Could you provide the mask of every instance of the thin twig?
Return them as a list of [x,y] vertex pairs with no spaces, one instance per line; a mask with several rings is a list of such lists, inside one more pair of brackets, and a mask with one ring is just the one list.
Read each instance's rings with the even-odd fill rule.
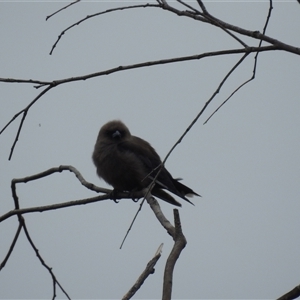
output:
[[[6,263],[8,260],[14,248],[19,236],[20,232],[22,228],[22,226],[20,223],[19,225],[13,240],[7,254],[4,259],[0,265],[0,272],[1,270],[1,269],[5,267]],[[2,246],[3,248],[3,245]]]
[[152,209],[155,213],[162,226],[167,230],[170,235],[172,235],[174,230],[173,226],[170,223],[165,217],[162,213],[159,204],[155,198],[151,196],[151,191],[155,184],[157,177],[161,171],[162,165],[161,163],[156,169],[159,167],[158,173],[156,174],[148,188],[146,188],[141,192],[144,193],[144,197],[128,229],[122,241],[120,248],[121,249],[137,217],[140,212],[145,201],[146,200]]
[[253,77],[252,77],[244,82],[239,86],[224,100],[213,112],[205,121],[203,124],[204,125],[214,116],[223,105],[225,105],[230,98],[244,86],[249,83],[249,82],[253,80]]
[[46,17],[46,21],[53,16],[63,10],[81,1],[82,0],[75,0],[75,1],[58,10],[50,15]]
[[87,20],[97,16],[109,13],[123,10],[139,8],[154,7],[160,7],[160,5],[156,4],[152,4],[146,3],[148,4],[139,5],[135,5],[123,7],[121,7],[110,9],[103,11],[90,15],[89,15],[73,24],[68,27],[62,31],[53,45],[49,54],[52,55],[52,54],[58,43],[64,34],[71,29],[76,26]]
[[[254,65],[252,73],[252,77],[247,80],[244,82],[239,86],[222,102],[214,111],[206,120],[203,124],[204,125],[210,120],[225,103],[227,103],[230,98],[244,86],[250,82],[251,81],[255,79],[257,64],[259,52],[258,51],[255,55],[254,60]],[[268,13],[265,24],[263,30],[263,34],[265,34],[271,15],[272,10],[273,8],[272,4],[272,0],[270,0],[270,6],[268,12]],[[258,47],[260,47],[262,43],[262,40],[260,40]]]
[[7,124],[1,131],[0,134],[8,127],[8,125],[22,113],[23,113],[22,119],[21,119],[17,133],[10,152],[9,159],[10,161],[15,147],[20,135],[21,131],[22,128],[27,115],[28,111],[33,104],[54,86],[50,86],[46,88],[24,109],[15,115]]
[[165,164],[166,161],[178,144],[180,144],[183,139],[189,131],[197,121],[214,98],[219,92],[224,84],[228,78],[233,72],[242,62],[249,54],[250,53],[247,53],[243,55],[243,56],[232,68],[226,75],[221,82],[218,87],[213,94],[205,104],[201,110],[193,120],[181,136],[171,149],[167,154],[165,158],[162,163]]
[[[53,82],[47,81],[36,80],[30,79],[26,79],[8,78],[0,78],[0,82],[11,83],[21,83],[38,84],[40,86],[50,85],[54,83]],[[37,86],[36,88],[38,88]]]
[[21,217],[22,219],[21,223],[24,230],[26,236],[30,244],[34,250],[36,255],[40,261],[43,266],[47,269],[50,274],[52,278],[53,284],[53,294],[52,299],[55,299],[56,297],[56,283],[60,288],[63,293],[64,293],[67,298],[71,300],[70,296],[68,294],[64,289],[57,279],[52,270],[52,268],[47,265],[42,257],[39,252],[39,251],[33,242],[30,236],[26,226],[25,221],[23,217]]
[[119,249],[122,249],[124,243],[129,233],[130,232],[137,217],[140,212],[145,201],[145,197],[141,202],[137,211],[134,217],[122,241]]
[[183,1],[179,0],[176,0],[176,1],[190,9],[195,13],[200,15],[203,16],[203,15],[200,11],[189,5]]
[[218,27],[219,27],[225,32],[237,41],[243,46],[246,47],[248,47],[248,45],[235,35],[231,32],[228,30],[221,24],[211,15],[210,15],[205,6],[203,2],[202,1],[198,1],[198,3],[201,8],[203,12],[204,13],[200,13],[202,17],[203,17]]

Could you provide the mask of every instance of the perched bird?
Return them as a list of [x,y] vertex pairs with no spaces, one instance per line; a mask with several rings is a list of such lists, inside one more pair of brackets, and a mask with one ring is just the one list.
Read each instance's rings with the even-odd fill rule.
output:
[[[94,163],[97,169],[97,174],[109,184],[113,186],[115,190],[122,191],[136,191],[141,190],[149,186],[158,172],[161,161],[159,156],[149,143],[142,139],[132,135],[124,123],[118,120],[107,122],[100,130],[97,139],[92,157]],[[185,196],[199,195],[191,189],[179,182],[179,179],[174,179],[164,166],[163,166],[157,178],[151,194],[167,202],[180,207],[182,205],[164,190],[167,190],[192,204]]]

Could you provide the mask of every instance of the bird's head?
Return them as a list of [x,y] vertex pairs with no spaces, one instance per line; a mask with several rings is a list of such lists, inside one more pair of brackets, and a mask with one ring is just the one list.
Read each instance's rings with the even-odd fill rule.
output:
[[118,120],[114,120],[107,123],[101,128],[99,133],[99,137],[104,140],[116,141],[123,140],[130,137],[131,135],[129,130],[126,126],[125,124]]

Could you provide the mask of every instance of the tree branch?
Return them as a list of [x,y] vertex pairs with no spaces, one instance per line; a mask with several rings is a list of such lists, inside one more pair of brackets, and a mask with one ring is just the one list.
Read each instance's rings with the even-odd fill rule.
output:
[[79,0],[75,0],[75,1],[71,3],[56,11],[50,15],[49,14],[46,18],[46,21],[53,16],[58,13],[65,9],[66,9],[71,6],[81,1]]
[[6,263],[8,260],[14,248],[17,241],[22,228],[22,226],[20,223],[19,225],[13,240],[7,254],[4,259],[0,265],[0,271],[5,267]]
[[[251,81],[255,79],[257,65],[259,52],[258,51],[255,55],[254,60],[254,64],[253,68],[252,75],[249,79],[245,81],[236,88],[214,111],[206,120],[203,124],[204,125],[213,117],[215,113],[217,113],[220,108],[237,92],[244,86],[250,82]],[[270,0],[270,5],[268,13],[265,24],[263,30],[263,34],[265,34],[271,15],[272,9],[273,9],[272,4],[272,0]],[[260,40],[258,47],[260,47],[262,43],[262,40]],[[201,3],[202,3],[202,1],[198,1]]]
[[175,265],[182,251],[185,247],[187,243],[182,231],[179,213],[178,209],[174,209],[173,211],[174,215],[175,233],[173,237],[174,241],[175,242],[171,252],[167,260],[167,261],[164,274],[163,293],[162,298],[164,300],[170,300],[171,298],[172,291],[173,277],[173,273]]
[[160,6],[156,4],[152,4],[146,3],[148,4],[136,5],[129,6],[123,7],[121,7],[110,9],[103,11],[90,15],[89,15],[75,23],[71,25],[62,31],[58,37],[56,41],[53,45],[49,54],[52,55],[52,54],[58,43],[64,34],[71,29],[76,26],[87,20],[97,16],[109,13],[123,10],[139,8],[154,7],[160,7]]
[[[51,89],[61,84],[77,81],[84,80],[105,75],[108,75],[116,72],[133,69],[152,66],[192,60],[199,60],[206,57],[210,57],[231,54],[238,54],[243,53],[248,54],[254,52],[259,52],[275,50],[280,49],[276,46],[267,46],[263,47],[250,47],[238,49],[233,49],[210,52],[194,55],[182,57],[152,61],[144,62],[131,65],[117,67],[103,71],[98,72],[81,76],[68,78],[59,80],[55,80],[42,85],[50,85],[43,90],[40,94],[29,103],[27,107],[18,112],[2,129],[0,132],[0,136],[4,131],[19,115],[23,113],[23,116],[20,123],[16,137],[10,152],[9,159],[10,160],[21,132],[22,127],[28,112],[32,105]],[[28,83],[39,82],[34,80],[28,80]],[[6,82],[6,79],[0,78],[0,81]],[[12,79],[9,79],[9,82],[12,82]],[[23,84],[26,80],[22,80]],[[16,82],[18,82],[16,78]]]
[[161,256],[161,255],[163,244],[161,244],[156,252],[154,256],[148,263],[145,269],[139,277],[136,282],[130,289],[122,298],[122,300],[127,300],[133,297],[134,295],[140,288],[149,275],[153,274],[155,271],[154,267]]
[[217,27],[224,28],[235,32],[245,36],[251,37],[255,39],[262,40],[271,44],[278,47],[279,49],[299,55],[300,55],[300,48],[284,43],[273,38],[265,35],[259,32],[260,31],[255,31],[247,30],[243,28],[227,23],[209,14],[204,5],[202,1],[198,1],[199,5],[201,2],[203,9],[204,7],[203,13],[203,17],[191,12],[187,11],[181,11],[167,4],[165,0],[160,7],[165,10],[173,13],[179,16],[184,16],[202,22],[209,23]]
[[173,273],[176,261],[177,261],[182,251],[186,245],[186,239],[182,231],[179,213],[178,209],[173,209],[174,217],[174,221],[175,227],[165,218],[156,199],[150,195],[146,199],[154,213],[156,217],[161,224],[167,231],[172,237],[175,243],[168,258],[166,263],[164,275],[163,292],[162,299],[167,300],[171,299],[172,289]]
[[287,293],[277,299],[278,300],[290,300],[300,297],[300,285],[297,286]]
[[[35,212],[42,212],[46,211],[59,209],[68,207],[81,205],[107,200],[112,200],[117,203],[117,199],[141,199],[144,195],[144,191],[138,191],[134,193],[124,192],[114,192],[112,198],[112,190],[102,188],[98,187],[93,184],[86,181],[82,176],[77,169],[71,166],[61,165],[61,166],[54,168],[49,169],[43,172],[30,176],[25,177],[23,178],[13,179],[11,185],[12,194],[14,201],[15,209],[8,212],[0,217],[0,223],[5,220],[15,215],[19,217],[24,214]],[[20,208],[18,196],[16,190],[16,183],[25,183],[45,177],[57,172],[67,171],[66,170],[74,173],[79,181],[87,188],[94,191],[98,192],[105,193],[105,195],[98,196],[84,199],[71,201],[49,205],[41,206],[38,207]]]
[[42,257],[39,252],[39,251],[33,242],[30,236],[26,226],[24,218],[21,215],[21,222],[20,222],[24,230],[26,236],[36,255],[40,261],[43,266],[47,269],[51,276],[53,284],[53,294],[52,299],[54,300],[56,297],[56,284],[58,285],[61,290],[69,300],[71,300],[70,296],[68,294],[64,289],[57,279],[52,270],[52,268],[47,265]]
[[161,224],[172,237],[174,238],[175,234],[175,229],[174,227],[164,215],[157,200],[152,196],[150,195],[149,194],[146,198],[147,201],[154,213],[156,217]]

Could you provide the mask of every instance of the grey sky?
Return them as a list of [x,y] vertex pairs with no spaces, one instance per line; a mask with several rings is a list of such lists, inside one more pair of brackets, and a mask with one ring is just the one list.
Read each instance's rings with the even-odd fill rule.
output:
[[[242,89],[203,127],[204,121],[235,88],[252,75],[253,56],[249,57],[230,78],[202,117],[168,159],[166,166],[174,177],[182,177],[185,183],[204,197],[192,199],[195,207],[184,202],[180,212],[183,230],[188,242],[175,268],[173,298],[223,298],[258,299],[278,297],[300,283],[299,229],[300,193],[300,142],[299,59],[296,55],[282,52],[263,52],[259,57],[256,79]],[[0,216],[14,207],[10,187],[11,179],[32,175],[52,167],[70,164],[77,168],[86,179],[102,187],[109,187],[96,174],[91,156],[99,129],[106,122],[115,118],[123,120],[133,134],[147,139],[163,158],[210,97],[226,74],[241,56],[232,55],[132,70],[59,86],[42,97],[30,110],[11,161],[7,160],[19,123],[19,118],[0,136],[1,165],[0,182],[1,193]],[[120,2],[85,2],[77,4],[46,21],[45,17],[63,6],[67,2],[0,2],[0,62],[2,78],[12,78],[52,80],[87,74],[123,65],[224,49],[241,48],[239,44],[219,29],[157,9],[143,9],[111,13],[92,19],[66,33],[50,57],[51,47],[62,30],[87,15],[124,4]],[[160,244],[164,243],[163,253],[154,273],[145,283],[135,298],[159,298],[165,262],[174,242],[158,223],[148,205],[144,206],[122,250],[119,246],[138,207],[132,200],[123,200],[117,205],[111,201],[47,212],[24,215],[32,238],[46,262],[52,267],[57,278],[72,298],[121,298],[135,281]],[[52,283],[49,273],[42,266],[22,233],[13,253],[5,268],[0,273],[0,299],[18,298],[39,299],[52,297]],[[17,185],[21,207],[39,206],[90,197],[95,195],[81,186],[72,173],[64,172],[34,182]],[[252,30],[262,30],[269,4],[265,1],[233,3],[224,1],[207,3],[207,8],[224,21]],[[295,46],[300,45],[300,5],[295,1],[275,2],[267,35]],[[4,126],[12,116],[27,105],[40,92],[30,85],[1,83],[0,128]],[[5,257],[18,225],[16,217],[0,223],[0,262]],[[173,207],[160,201],[164,213],[171,221]],[[257,41],[245,40],[252,45],[257,45]],[[58,298],[64,297],[58,289]]]

